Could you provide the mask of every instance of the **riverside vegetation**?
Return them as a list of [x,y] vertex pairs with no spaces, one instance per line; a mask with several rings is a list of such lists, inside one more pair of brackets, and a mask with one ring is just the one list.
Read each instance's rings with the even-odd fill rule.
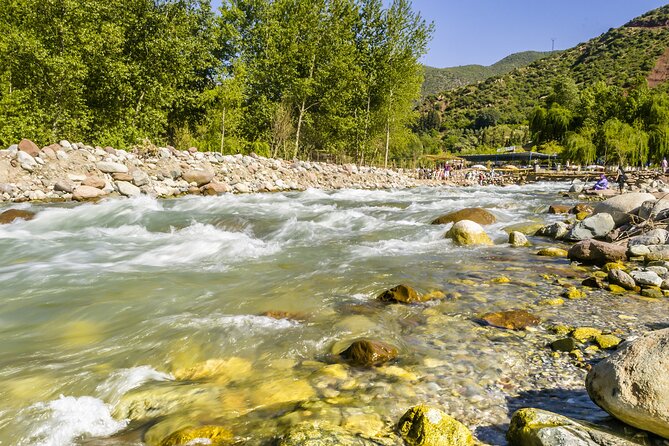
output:
[[146,140],[183,149],[191,147],[228,154],[253,153],[267,157],[340,159],[358,163],[386,164],[406,160],[414,102],[419,96],[423,73],[418,59],[425,51],[433,29],[412,8],[410,0],[393,0],[386,8],[381,0],[225,0],[216,15],[208,1],[95,0],[47,2],[30,0],[4,2],[0,16],[0,144],[6,147],[26,137],[42,146],[63,139],[128,149]]

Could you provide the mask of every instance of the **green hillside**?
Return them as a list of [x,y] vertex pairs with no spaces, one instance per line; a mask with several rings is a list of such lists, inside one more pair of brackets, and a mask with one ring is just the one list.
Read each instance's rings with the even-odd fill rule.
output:
[[[550,94],[555,83],[561,79],[572,79],[580,89],[603,80],[607,85],[627,88],[642,83],[645,79],[652,78],[650,85],[661,90],[665,89],[669,71],[666,64],[657,62],[669,47],[669,4],[633,20],[620,28],[612,29],[600,36],[573,48],[541,59],[503,75],[489,78],[480,83],[461,87],[428,97],[421,107],[421,120],[419,126],[423,133],[438,131],[443,148],[459,151],[477,149],[484,145],[517,144],[527,143],[531,136],[527,125],[530,112]],[[495,128],[505,135],[500,138],[486,137],[483,132],[491,133]]]
[[537,60],[553,54],[549,52],[526,51],[510,55],[490,66],[476,65],[467,65],[455,67],[443,68],[437,68],[425,66],[425,78],[422,91],[423,96],[430,96],[441,92],[476,83],[483,81],[488,78],[505,74],[517,68],[526,66]]

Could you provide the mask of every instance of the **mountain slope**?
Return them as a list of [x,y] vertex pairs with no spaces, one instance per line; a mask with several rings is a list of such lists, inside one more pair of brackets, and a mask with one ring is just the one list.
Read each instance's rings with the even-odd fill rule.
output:
[[477,65],[467,65],[455,67],[443,68],[437,68],[425,66],[425,79],[423,85],[422,93],[424,97],[436,94],[440,92],[457,88],[483,81],[488,78],[505,74],[517,68],[526,66],[537,60],[552,54],[552,52],[525,51],[507,56],[494,64],[489,66]]
[[669,76],[669,55],[664,59],[660,59],[669,47],[669,4],[633,20],[620,28],[610,30],[601,36],[573,48],[537,61],[525,67],[518,68],[505,75],[490,78],[476,85],[471,85],[444,92],[436,98],[429,99],[423,105],[422,110],[425,114],[435,109],[440,115],[441,128],[446,131],[450,130],[472,128],[477,116],[493,110],[499,118],[497,123],[514,125],[526,123],[528,114],[539,102],[541,98],[549,94],[556,80],[566,77],[575,80],[577,84],[583,85],[602,80],[612,85],[627,87],[639,82],[642,78],[650,78],[650,85],[666,88],[666,81]]

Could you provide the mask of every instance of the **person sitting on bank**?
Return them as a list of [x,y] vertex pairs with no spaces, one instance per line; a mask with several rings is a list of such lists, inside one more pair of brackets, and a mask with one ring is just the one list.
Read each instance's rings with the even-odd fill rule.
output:
[[608,180],[605,175],[605,174],[601,173],[599,181],[596,182],[593,188],[593,190],[603,190],[608,189]]

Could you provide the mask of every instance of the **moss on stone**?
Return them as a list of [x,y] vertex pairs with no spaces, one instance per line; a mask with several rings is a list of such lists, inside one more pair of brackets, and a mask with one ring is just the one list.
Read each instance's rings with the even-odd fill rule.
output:
[[599,335],[595,337],[595,341],[601,349],[612,349],[617,347],[622,341],[621,339],[613,335]]
[[550,247],[549,248],[545,248],[538,251],[537,254],[538,256],[553,257],[567,257],[569,253],[565,250],[560,248]]
[[570,335],[575,339],[580,342],[586,342],[592,340],[598,336],[602,334],[601,330],[591,327],[577,327]]
[[219,446],[231,444],[233,436],[229,430],[219,426],[202,426],[195,428],[191,427],[183,429],[173,433],[161,441],[160,446],[180,446],[188,444],[193,444],[194,440],[198,439],[207,440],[210,445],[215,446]]
[[469,446],[474,444],[473,437],[468,428],[461,423],[437,409],[423,405],[412,408],[403,415],[398,424],[398,431],[408,446],[440,446],[444,445],[455,446]]

